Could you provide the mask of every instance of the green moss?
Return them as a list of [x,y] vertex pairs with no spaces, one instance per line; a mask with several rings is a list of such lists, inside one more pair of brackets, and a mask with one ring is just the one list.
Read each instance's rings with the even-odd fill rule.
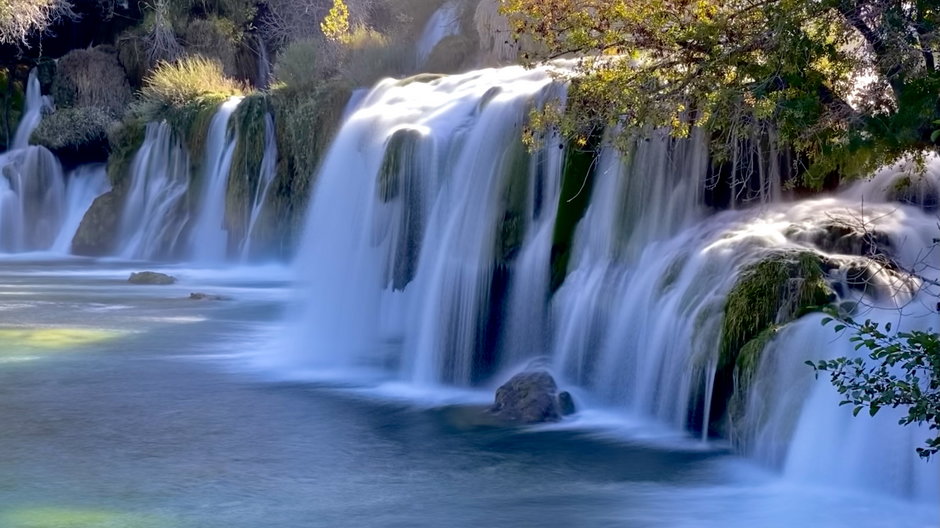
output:
[[81,151],[91,149],[99,149],[103,144],[106,148],[108,137],[108,131],[112,122],[111,117],[105,111],[95,107],[77,107],[60,109],[44,117],[31,136],[31,143],[44,146],[55,153],[59,153],[64,150]]
[[302,229],[309,193],[317,168],[337,129],[344,109],[352,90],[349,84],[339,81],[323,82],[312,90],[295,90],[285,86],[278,87],[269,94],[269,104],[274,116],[278,149],[277,174],[268,195],[264,209],[255,226],[253,240],[264,241],[257,245],[260,251],[279,254],[285,256],[289,255]]
[[500,171],[504,174],[501,193],[501,207],[503,212],[497,233],[496,246],[497,265],[506,265],[514,258],[523,244],[527,225],[527,210],[529,186],[529,168],[531,161],[531,155],[520,139],[508,152],[502,163]]
[[133,160],[144,140],[146,127],[145,121],[131,117],[111,128],[108,133],[111,153],[108,159],[107,172],[112,186],[116,186],[126,178],[130,171]]
[[225,223],[229,233],[231,247],[239,247],[247,235],[248,225],[258,183],[265,146],[265,122],[269,109],[266,94],[255,93],[245,98],[235,110],[229,124],[231,131],[237,135],[237,141],[233,156],[226,194],[226,206]]
[[403,184],[401,180],[407,176],[403,173],[409,169],[414,158],[416,149],[421,139],[421,133],[412,129],[402,129],[395,132],[388,141],[385,152],[376,187],[378,198],[384,202],[390,202],[399,196]]
[[808,313],[820,310],[832,302],[835,296],[825,280],[821,256],[811,252],[787,252],[770,256],[744,270],[728,296],[725,304],[712,403],[712,425],[722,419],[730,398],[743,398],[747,391],[746,382],[760,361],[761,353],[778,328]]
[[553,243],[551,253],[551,292],[556,291],[566,279],[573,243],[574,234],[578,224],[588,208],[593,187],[594,171],[601,135],[598,133],[591,137],[584,149],[572,144],[568,146],[562,177],[562,184],[553,236]]

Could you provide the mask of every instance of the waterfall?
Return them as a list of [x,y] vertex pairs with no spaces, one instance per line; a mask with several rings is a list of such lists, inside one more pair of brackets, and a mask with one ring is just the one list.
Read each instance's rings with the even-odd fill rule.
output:
[[253,194],[253,201],[242,252],[242,259],[248,259],[251,255],[251,241],[256,223],[264,207],[271,184],[275,179],[278,152],[273,117],[269,114],[265,114],[265,138],[263,156],[260,167],[258,180]]
[[[890,202],[884,177],[833,194],[799,202],[779,202],[780,184],[761,176],[765,201],[749,208],[717,212],[705,206],[705,190],[712,175],[706,138],[699,133],[680,140],[658,131],[637,131],[625,151],[605,149],[592,163],[583,185],[565,186],[571,152],[549,136],[540,150],[529,152],[519,140],[530,109],[565,91],[546,70],[513,67],[473,72],[426,83],[383,81],[347,116],[318,174],[296,268],[303,283],[289,352],[278,360],[289,366],[348,376],[372,375],[424,385],[494,386],[519,367],[539,357],[589,405],[706,433],[722,409],[711,409],[726,298],[749,267],[774,256],[810,251],[827,261],[825,280],[834,285],[839,301],[875,303],[876,293],[851,290],[844,279],[865,256],[833,240],[833,221],[859,222],[876,229],[897,264],[915,268],[936,235],[936,221],[922,208]],[[913,449],[927,434],[917,427],[899,428],[893,415],[854,419],[825,380],[816,382],[804,361],[855,352],[812,314],[782,327],[766,346],[734,418],[724,418],[737,448],[794,479],[849,485],[915,499],[938,496],[937,463],[919,461]],[[577,201],[589,197],[587,208],[575,229],[562,285],[553,293],[552,276],[562,218]],[[873,309],[876,318],[888,319],[902,305],[918,328],[938,327],[924,292]],[[938,279],[935,266],[919,270],[930,279]],[[930,160],[932,175],[940,161]]]
[[188,220],[188,213],[184,199],[189,185],[189,156],[167,122],[147,124],[143,143],[134,158],[129,176],[130,180],[119,228],[119,255],[125,258],[148,259],[170,256],[177,248],[180,236]]
[[243,98],[233,97],[221,105],[213,117],[209,127],[201,181],[202,194],[190,240],[190,257],[197,262],[218,262],[225,259],[227,252],[228,235],[223,226],[226,190],[233,156],[237,140],[236,135],[229,127],[229,120]]
[[62,225],[52,247],[52,251],[56,253],[70,253],[72,241],[81,223],[84,216],[96,198],[108,191],[110,187],[105,164],[93,164],[81,166],[72,171],[67,177],[65,192],[64,212]]
[[40,83],[38,79],[37,69],[33,68],[30,73],[28,79],[26,93],[26,99],[24,112],[16,131],[13,142],[9,150],[13,150],[26,148],[29,144],[29,140],[33,132],[39,124],[42,118],[43,109],[51,105],[51,103],[48,98],[42,96]]
[[222,261],[227,255],[227,234],[223,227],[226,189],[236,142],[235,134],[229,130],[229,120],[241,98],[232,98],[221,105],[210,122],[201,172],[197,177],[191,174],[191,155],[167,122],[149,123],[146,128],[145,138],[132,163],[119,230],[117,254],[123,258],[144,259],[188,258],[198,262],[209,263]]
[[0,155],[0,251],[9,252],[49,250],[59,232],[63,216],[63,205],[65,197],[65,179],[61,165],[52,153],[42,147],[28,147]]
[[32,251],[50,251],[64,254],[70,251],[71,241],[85,213],[95,198],[107,190],[107,180],[103,165],[82,166],[66,176],[56,156],[42,146],[29,146],[29,138],[41,120],[43,109],[51,105],[47,98],[42,95],[36,69],[32,69],[28,78],[25,111],[19,124],[10,150],[0,155],[0,252],[9,253]]
[[456,35],[460,33],[460,4],[455,1],[448,1],[441,6],[431,17],[426,24],[417,44],[417,66],[424,65],[438,43],[449,36]]
[[80,167],[66,175],[56,157],[44,147],[33,146],[0,155],[0,252],[48,251],[64,254],[69,253],[72,239],[84,215],[96,197],[107,191],[108,187],[104,166],[100,164]]

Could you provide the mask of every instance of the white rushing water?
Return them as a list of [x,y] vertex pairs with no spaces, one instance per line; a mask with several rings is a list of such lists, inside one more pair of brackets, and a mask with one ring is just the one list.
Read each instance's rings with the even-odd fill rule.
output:
[[270,187],[276,175],[277,158],[278,154],[274,123],[272,115],[268,113],[265,117],[265,137],[263,155],[261,162],[256,186],[252,195],[253,199],[249,220],[241,253],[243,260],[252,257],[252,238],[256,224],[264,208]]
[[170,255],[176,250],[180,235],[189,217],[184,198],[189,187],[189,156],[167,122],[147,124],[144,142],[135,156],[129,176],[130,180],[119,230],[119,255],[126,258],[151,259]]
[[420,68],[427,61],[437,44],[447,37],[459,34],[460,30],[460,10],[462,6],[456,1],[448,1],[443,4],[431,17],[426,24],[421,36],[417,43],[417,64]]
[[110,189],[105,163],[79,166],[68,175],[66,185],[63,221],[57,237],[51,248],[54,253],[66,254],[70,252],[73,238],[78,230],[82,220],[96,198]]
[[202,176],[200,180],[202,191],[190,240],[189,258],[195,262],[210,263],[223,261],[226,257],[228,242],[228,233],[223,224],[224,220],[226,192],[232,160],[237,141],[236,134],[229,129],[229,120],[243,98],[233,97],[221,105],[212,119],[208,131]]
[[0,252],[11,253],[34,251],[48,251],[61,254],[69,254],[72,240],[84,215],[96,197],[107,191],[108,187],[104,166],[99,164],[80,167],[66,175],[56,156],[44,147],[29,145],[29,138],[41,120],[43,109],[51,105],[48,99],[42,95],[37,73],[33,68],[28,79],[24,114],[19,124],[10,150],[0,155]]
[[43,110],[51,105],[50,100],[42,95],[41,90],[41,86],[38,76],[37,70],[34,68],[30,73],[27,81],[26,98],[24,112],[16,131],[10,150],[14,150],[26,148],[29,144],[29,140],[33,132],[38,126],[42,118]]
[[[545,71],[512,68],[480,71],[426,83],[381,82],[347,117],[319,172],[296,270],[304,282],[289,353],[278,359],[288,368],[361,375],[366,372],[424,386],[494,386],[534,358],[541,359],[589,405],[647,418],[679,428],[707,429],[724,305],[726,297],[742,270],[774,253],[810,250],[833,262],[826,281],[844,286],[850,264],[865,258],[824,237],[832,222],[863,223],[883,236],[895,262],[917,269],[936,234],[936,217],[917,208],[886,201],[896,178],[880,177],[836,195],[785,203],[775,176],[760,174],[760,206],[721,212],[706,207],[704,196],[710,177],[706,141],[698,135],[682,141],[655,132],[638,137],[627,156],[606,150],[595,163],[593,185],[561,196],[564,149],[550,138],[539,152],[528,154],[518,141],[530,107],[564,91]],[[910,499],[932,501],[940,494],[936,462],[922,463],[913,451],[926,435],[917,427],[899,428],[893,415],[854,419],[825,380],[817,382],[803,361],[853,353],[845,337],[821,326],[817,316],[807,316],[783,329],[767,347],[746,396],[747,412],[732,425],[732,440],[743,451],[797,480],[861,488]],[[557,206],[572,203],[580,193],[590,193],[590,206],[577,228],[566,280],[553,295],[549,283]],[[837,290],[844,300],[879,303],[866,317],[897,319],[899,302],[907,312],[906,323],[919,328],[939,327],[923,292],[887,301],[843,287]],[[921,266],[921,274],[936,280],[937,269]]]

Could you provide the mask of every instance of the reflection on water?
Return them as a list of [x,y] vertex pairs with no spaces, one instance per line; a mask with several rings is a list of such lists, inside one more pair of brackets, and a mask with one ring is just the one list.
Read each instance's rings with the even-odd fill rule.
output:
[[[142,287],[125,284],[131,267],[116,263],[91,271],[82,262],[0,264],[0,283],[19,293],[0,298],[0,307],[17,306],[0,314],[0,520],[1,528],[233,528],[526,526],[593,527],[887,527],[936,528],[940,515],[931,505],[903,503],[879,497],[851,495],[835,489],[801,489],[762,472],[721,449],[682,442],[603,437],[587,426],[513,430],[461,427],[441,405],[414,405],[406,399],[383,397],[382,388],[263,381],[237,368],[237,356],[275,345],[287,293],[284,275],[274,271],[218,274],[193,270],[168,270],[182,279],[175,286]],[[187,299],[192,290],[233,297],[227,302],[195,302]],[[13,355],[35,361],[3,361]]]

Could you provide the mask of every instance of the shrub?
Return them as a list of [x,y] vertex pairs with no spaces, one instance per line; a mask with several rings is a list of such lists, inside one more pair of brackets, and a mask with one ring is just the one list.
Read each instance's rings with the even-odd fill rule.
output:
[[59,60],[52,86],[52,96],[59,107],[73,107],[90,106],[99,107],[114,117],[122,114],[131,98],[131,91],[126,79],[126,72],[119,62],[115,51],[107,46],[94,48],[73,50]]
[[237,74],[236,59],[237,46],[244,36],[241,30],[230,20],[213,16],[207,18],[197,18],[189,21],[182,33],[182,39],[187,52],[216,60],[221,64],[225,75],[232,77]]
[[230,97],[244,94],[247,89],[243,84],[224,75],[222,66],[218,61],[199,56],[189,56],[172,63],[162,62],[144,81],[144,85],[140,93],[140,103],[145,110],[147,106],[168,107],[181,107],[197,101],[219,101]]
[[471,65],[474,58],[477,43],[472,39],[463,35],[452,35],[441,40],[434,48],[428,57],[423,68],[427,71],[439,73],[456,73],[466,70]]
[[35,32],[43,32],[61,19],[75,16],[70,2],[65,0],[5,0],[0,3],[0,44],[6,45],[11,44],[27,43],[28,37]]
[[292,43],[279,53],[274,68],[274,81],[292,89],[311,88],[332,74],[324,70],[327,66],[325,43],[312,39],[304,39]]
[[392,41],[380,32],[359,26],[342,43],[342,59],[341,74],[343,78],[348,80],[357,86],[370,86],[383,77],[398,76],[404,76],[414,68],[414,53],[412,47]]
[[133,110],[134,117],[146,121],[166,120],[178,135],[185,140],[194,164],[199,164],[210,122],[219,104],[231,97],[244,94],[248,90],[244,84],[225,76],[219,62],[199,56],[189,56],[172,63],[162,62],[145,80]]

